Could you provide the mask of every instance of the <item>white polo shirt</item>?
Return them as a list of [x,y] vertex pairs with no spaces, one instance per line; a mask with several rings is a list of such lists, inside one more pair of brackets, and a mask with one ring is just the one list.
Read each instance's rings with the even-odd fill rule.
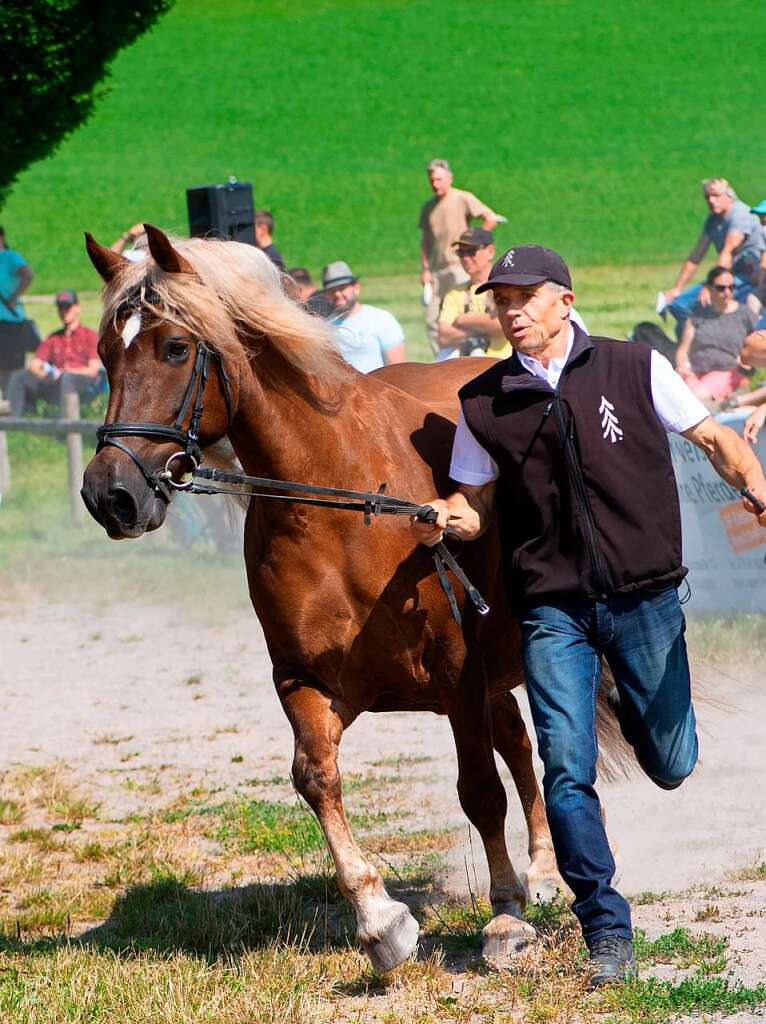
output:
[[[695,426],[711,414],[676,372],[667,359],[654,349],[651,353],[650,377],[653,405],[658,418],[667,432],[681,433]],[[476,439],[468,427],[461,411],[453,444],[450,472],[450,477],[457,482],[476,486],[495,481],[499,475],[497,464]],[[574,339],[574,331],[571,325],[567,347],[562,358],[550,360],[547,368],[534,357],[519,353],[519,360],[528,371],[557,389],[560,377],[571,351]]]

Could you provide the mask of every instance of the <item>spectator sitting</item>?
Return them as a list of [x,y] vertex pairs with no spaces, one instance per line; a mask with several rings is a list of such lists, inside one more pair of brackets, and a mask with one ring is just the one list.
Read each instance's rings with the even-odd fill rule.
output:
[[295,300],[304,306],[308,312],[324,319],[330,319],[335,313],[335,306],[328,298],[323,291],[315,289],[311,275],[306,268],[296,267],[288,271],[288,291]]
[[756,444],[760,432],[766,420],[766,386],[757,391],[743,397],[748,405],[756,405],[755,409],[748,417],[743,426],[743,435],[744,439],[752,444]]
[[759,282],[761,262],[766,245],[762,228],[757,216],[739,199],[731,185],[723,177],[703,180],[703,192],[710,212],[704,223],[702,232],[694,248],[682,266],[675,284],[663,295],[670,311],[677,320],[677,336],[681,337],[684,323],[697,303],[708,304],[710,297],[700,284],[685,290],[686,284],[694,274],[711,243],[718,254],[717,265],[731,270],[735,276],[735,298],[741,302],[752,292]]
[[[110,247],[112,251],[122,255],[132,262],[140,262],[148,256],[148,242],[143,223],[139,223],[132,226],[128,231],[123,233]],[[130,242],[132,247],[125,252],[125,247]]]
[[[453,245],[469,281],[463,286],[449,291],[443,300],[438,323],[438,341],[440,348],[437,361],[468,355],[485,355],[500,359],[508,358],[512,353],[512,347],[505,337],[500,326],[491,291],[477,296],[476,289],[487,280],[495,254],[494,238],[491,232],[483,228],[467,228]],[[569,317],[587,333],[587,327],[573,308]]]
[[750,212],[757,217],[761,225],[762,238],[764,250],[761,255],[758,289],[759,297],[763,305],[766,298],[766,199],[762,199],[760,203],[751,208]]
[[264,210],[255,210],[255,232],[256,244],[280,271],[285,272],[285,263],[280,253],[273,242],[274,218],[270,211]]
[[405,361],[405,339],[401,325],[391,313],[379,308],[359,302],[360,288],[359,280],[344,261],[335,261],[324,268],[322,278],[324,294],[334,307],[334,313],[329,321],[338,326],[337,339],[341,353],[346,360],[359,371],[366,373],[389,364]]
[[80,324],[80,307],[76,293],[70,290],[58,292],[54,300],[64,327],[47,336],[39,346],[27,369],[17,370],[11,376],[9,384],[10,412],[12,416],[22,416],[29,399],[39,397],[60,403],[65,393],[75,392],[85,397],[93,397],[98,391],[101,366],[97,351],[97,333]]
[[286,283],[290,290],[290,292],[295,301],[303,305],[307,303],[312,296],[316,294],[316,290],[310,273],[307,268],[299,267],[294,267],[287,271],[288,279]]
[[766,312],[763,312],[755,324],[752,331],[746,338],[740,354],[742,364],[749,367],[758,368],[766,367]]
[[453,176],[448,161],[437,159],[428,164],[427,171],[433,196],[422,207],[419,222],[421,233],[421,283],[430,289],[430,298],[425,309],[427,336],[435,355],[439,353],[438,334],[438,321],[441,304],[447,292],[468,280],[453,247],[454,240],[470,225],[472,219],[481,219],[483,229],[490,230],[498,223],[498,215],[483,203],[472,193],[452,187]]
[[0,321],[15,323],[24,321],[26,314],[20,297],[28,287],[32,280],[34,275],[23,256],[8,246],[4,230],[0,226]]
[[443,300],[438,321],[438,344],[440,350],[436,358],[441,361],[459,356],[480,355],[485,354],[504,359],[513,352],[499,325],[492,293],[476,296],[476,289],[487,280],[495,252],[492,232],[480,227],[464,229],[452,247],[469,279],[466,284],[448,291]]
[[710,295],[710,305],[695,307],[685,324],[681,340],[676,353],[676,369],[696,395],[704,401],[721,401],[745,383],[747,378],[743,375],[740,353],[747,336],[753,329],[757,318],[750,308],[734,299],[735,277],[729,268],[717,265],[708,274],[706,282]]

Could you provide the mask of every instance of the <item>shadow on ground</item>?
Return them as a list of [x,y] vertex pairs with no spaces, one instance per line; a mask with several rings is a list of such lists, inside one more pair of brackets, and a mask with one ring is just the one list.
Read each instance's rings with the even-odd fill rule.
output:
[[[268,882],[220,890],[199,890],[172,875],[146,883],[130,887],[116,899],[106,920],[75,938],[66,935],[25,941],[21,935],[0,935],[0,950],[28,953],[44,953],[64,943],[95,949],[108,949],[124,955],[154,953],[163,956],[181,952],[212,960],[280,944],[307,951],[346,949],[356,944],[354,913],[340,894],[334,874],[306,874],[287,882]],[[429,927],[421,942],[421,957],[427,957],[436,944],[458,955],[462,965],[478,951],[479,933],[484,921],[479,910],[467,906],[458,919],[443,915],[449,897],[441,891],[430,874],[386,882],[391,897],[405,901],[420,922],[428,919]]]

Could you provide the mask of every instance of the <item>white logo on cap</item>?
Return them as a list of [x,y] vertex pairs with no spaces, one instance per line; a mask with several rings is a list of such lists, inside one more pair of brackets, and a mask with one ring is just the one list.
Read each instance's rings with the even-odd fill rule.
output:
[[502,262],[502,267],[506,269],[513,267],[514,263],[515,251],[512,249],[507,252]]

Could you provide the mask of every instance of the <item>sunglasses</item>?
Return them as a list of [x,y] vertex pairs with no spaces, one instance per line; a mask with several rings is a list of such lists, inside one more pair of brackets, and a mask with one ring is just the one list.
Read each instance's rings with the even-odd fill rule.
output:
[[734,291],[734,284],[715,284],[711,287],[716,291],[720,293],[727,291]]

